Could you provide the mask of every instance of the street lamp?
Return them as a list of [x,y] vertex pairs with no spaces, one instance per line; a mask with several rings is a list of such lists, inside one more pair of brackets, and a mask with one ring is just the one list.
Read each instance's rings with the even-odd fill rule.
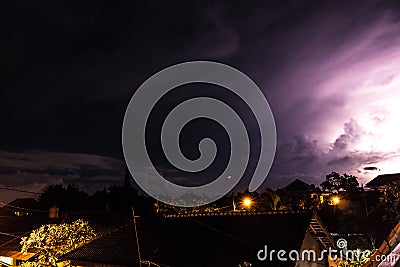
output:
[[335,215],[336,212],[336,208],[337,206],[340,202],[340,198],[338,196],[334,196],[331,200],[331,204],[333,205],[333,211]]
[[340,198],[337,196],[336,196],[332,198],[332,204],[336,206],[337,205],[340,203]]
[[246,208],[250,208],[252,204],[252,200],[248,197],[247,197],[243,199],[243,204]]

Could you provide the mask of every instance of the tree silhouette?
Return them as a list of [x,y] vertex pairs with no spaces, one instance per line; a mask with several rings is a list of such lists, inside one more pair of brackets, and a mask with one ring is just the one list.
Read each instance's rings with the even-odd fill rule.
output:
[[261,194],[260,198],[260,202],[261,202],[263,207],[265,210],[269,210],[276,211],[283,208],[281,200],[281,198],[278,194],[277,192],[276,192],[271,189],[267,189]]
[[321,187],[324,191],[335,192],[345,191],[348,192],[354,192],[359,190],[359,184],[357,180],[357,176],[349,175],[345,173],[342,175],[336,172],[333,172],[327,175],[326,174],[326,179],[325,181],[321,183]]
[[52,206],[57,206],[63,211],[73,211],[85,209],[88,209],[90,205],[90,201],[89,196],[86,192],[81,191],[76,185],[69,185],[68,184],[66,188],[64,185],[59,184],[57,185],[50,185],[45,188],[43,193],[39,197],[39,201],[44,207],[48,208]]

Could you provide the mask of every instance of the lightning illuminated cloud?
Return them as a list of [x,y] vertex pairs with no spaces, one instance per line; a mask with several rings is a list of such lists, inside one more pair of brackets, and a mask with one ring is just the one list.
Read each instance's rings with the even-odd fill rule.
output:
[[[273,181],[281,184],[297,176],[318,183],[328,171],[338,171],[356,174],[364,184],[379,173],[391,173],[400,172],[400,137],[398,139],[400,110],[400,25],[394,13],[385,12],[361,28],[357,24],[335,37],[342,40],[339,46],[325,53],[324,60],[317,60],[310,54],[311,58],[297,63],[297,67],[289,67],[287,73],[289,81],[280,80],[273,83],[288,94],[283,94],[287,99],[285,108],[276,107],[277,113],[286,113],[282,116],[285,132],[298,133],[294,136],[285,136],[281,141],[281,152],[278,156],[282,161],[276,165]],[[326,43],[315,43],[311,40],[309,45],[323,50]],[[369,169],[364,167],[371,165],[378,167]],[[300,63],[304,64],[303,68],[298,67]],[[326,37],[327,42],[333,39]],[[325,32],[321,29],[322,37]],[[353,30],[356,34],[350,34]]]

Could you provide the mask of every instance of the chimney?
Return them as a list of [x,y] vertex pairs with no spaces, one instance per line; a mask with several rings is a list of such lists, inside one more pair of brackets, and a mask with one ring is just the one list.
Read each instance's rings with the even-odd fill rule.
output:
[[59,212],[59,208],[55,206],[52,206],[49,210],[49,219],[57,219],[58,217]]

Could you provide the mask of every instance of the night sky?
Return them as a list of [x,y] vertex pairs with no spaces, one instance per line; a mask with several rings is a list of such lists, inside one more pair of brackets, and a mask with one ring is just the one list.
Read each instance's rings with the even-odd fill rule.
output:
[[[0,102],[0,186],[40,192],[46,184],[72,183],[89,192],[113,184],[121,184],[125,170],[121,144],[121,131],[124,112],[133,94],[142,82],[161,69],[184,61],[209,60],[228,64],[244,72],[256,82],[269,102],[277,123],[278,143],[275,163],[263,187],[282,187],[297,178],[318,185],[330,171],[346,172],[357,175],[364,184],[378,174],[400,172],[400,144],[398,119],[400,114],[400,6],[394,1],[262,1],[250,3],[230,4],[231,1],[204,1],[193,3],[186,1],[151,2],[125,1],[71,1],[18,0],[0,2],[0,53],[1,57]],[[221,150],[220,160],[208,174],[198,175],[194,183],[208,183],[227,158],[224,132],[216,125],[199,121],[182,138],[184,152],[190,157],[196,157],[197,145],[200,138],[208,135],[207,130],[213,132]],[[172,95],[159,106],[165,111],[179,99],[198,94],[202,89],[198,86],[188,86],[184,93]],[[177,174],[166,164],[160,163],[160,170],[173,180],[188,179],[181,173]],[[239,186],[246,187],[257,152],[257,134],[253,134],[254,154],[245,178]],[[6,202],[17,196],[29,196],[0,190],[0,202]],[[203,90],[217,96],[225,95],[210,85]],[[238,111],[247,112],[238,102],[226,95],[226,100],[235,102]],[[250,115],[247,123],[252,124]]]

